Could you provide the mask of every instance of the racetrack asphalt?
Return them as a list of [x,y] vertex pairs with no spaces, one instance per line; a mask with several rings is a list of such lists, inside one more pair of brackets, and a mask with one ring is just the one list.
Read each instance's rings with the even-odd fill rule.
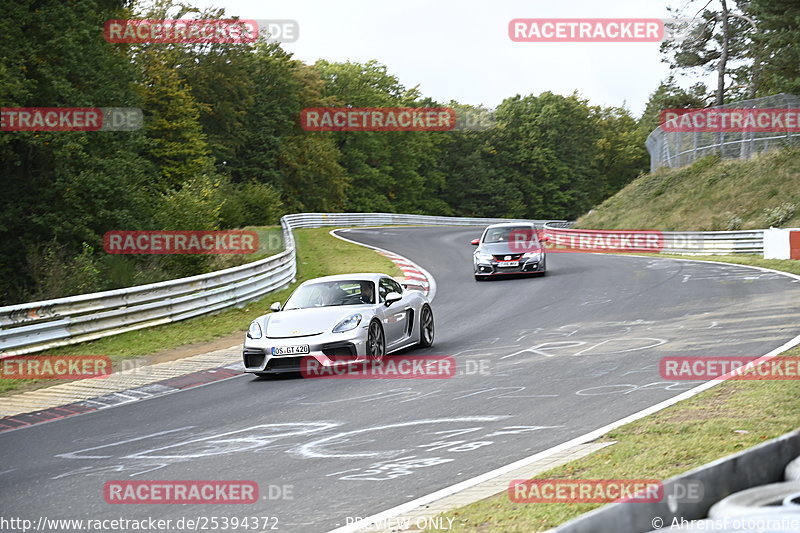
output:
[[[1,517],[111,519],[170,519],[212,517],[277,517],[277,531],[322,533],[356,518],[367,516],[546,449],[653,405],[699,383],[665,381],[659,376],[658,361],[663,356],[760,356],[800,334],[800,283],[788,277],[743,267],[657,258],[565,253],[549,254],[546,277],[473,281],[470,239],[480,236],[481,228],[447,227],[395,227],[347,230],[342,236],[404,255],[431,273],[438,283],[435,302],[436,342],[430,350],[405,350],[404,355],[453,355],[459,370],[455,378],[438,380],[302,379],[295,376],[262,379],[244,375],[168,395],[0,434],[0,513]],[[253,480],[261,486],[259,503],[235,505],[114,505],[104,502],[103,485],[110,480]]]

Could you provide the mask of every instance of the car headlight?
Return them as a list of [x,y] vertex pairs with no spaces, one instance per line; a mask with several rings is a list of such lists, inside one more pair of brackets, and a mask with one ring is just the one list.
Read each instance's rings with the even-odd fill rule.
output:
[[483,262],[491,262],[492,258],[494,257],[490,254],[482,253],[474,253],[476,260]]
[[357,313],[347,317],[341,321],[334,327],[332,331],[336,333],[349,331],[357,327],[360,323],[362,319],[362,315]]
[[258,339],[262,337],[262,330],[258,322],[255,321],[250,324],[247,334],[247,337],[254,339]]
[[539,260],[541,257],[541,252],[537,251],[538,252],[530,252],[523,254],[523,258],[526,259],[535,259]]

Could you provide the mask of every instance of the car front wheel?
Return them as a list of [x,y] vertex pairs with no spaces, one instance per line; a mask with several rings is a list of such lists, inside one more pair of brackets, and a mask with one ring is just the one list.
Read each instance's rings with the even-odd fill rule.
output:
[[419,346],[424,348],[432,346],[434,339],[435,330],[434,325],[434,320],[432,311],[429,306],[425,305],[421,310],[420,319],[420,339]]
[[369,326],[366,350],[368,359],[378,361],[382,360],[385,354],[385,339],[383,329],[381,325],[378,321],[373,321]]

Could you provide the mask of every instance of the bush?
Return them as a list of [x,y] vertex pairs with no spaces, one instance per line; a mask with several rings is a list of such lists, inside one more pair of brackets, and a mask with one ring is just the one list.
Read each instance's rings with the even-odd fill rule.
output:
[[260,226],[277,224],[283,212],[283,205],[281,201],[279,192],[268,184],[251,181],[247,183],[237,184],[227,183],[224,188],[225,201],[220,211],[221,225],[225,228],[242,228],[248,226]]
[[764,216],[767,223],[770,227],[779,227],[790,220],[794,216],[797,207],[796,204],[788,203],[783,204],[771,209],[764,209]]
[[36,288],[30,293],[33,300],[43,300],[94,292],[102,290],[102,278],[93,247],[87,243],[83,243],[81,252],[74,256],[70,257],[66,249],[54,242],[44,246],[29,248],[27,256],[27,265]]

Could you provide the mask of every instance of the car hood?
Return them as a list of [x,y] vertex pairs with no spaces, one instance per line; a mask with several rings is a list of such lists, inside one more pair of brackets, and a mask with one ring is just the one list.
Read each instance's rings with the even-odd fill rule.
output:
[[518,254],[528,252],[537,252],[541,250],[540,244],[529,249],[515,249],[513,252],[509,242],[501,242],[499,243],[482,243],[479,248],[479,252],[495,255]]
[[267,315],[265,336],[273,338],[286,338],[313,335],[329,332],[343,319],[357,312],[363,313],[369,306],[339,306],[332,307],[309,308],[283,311]]

